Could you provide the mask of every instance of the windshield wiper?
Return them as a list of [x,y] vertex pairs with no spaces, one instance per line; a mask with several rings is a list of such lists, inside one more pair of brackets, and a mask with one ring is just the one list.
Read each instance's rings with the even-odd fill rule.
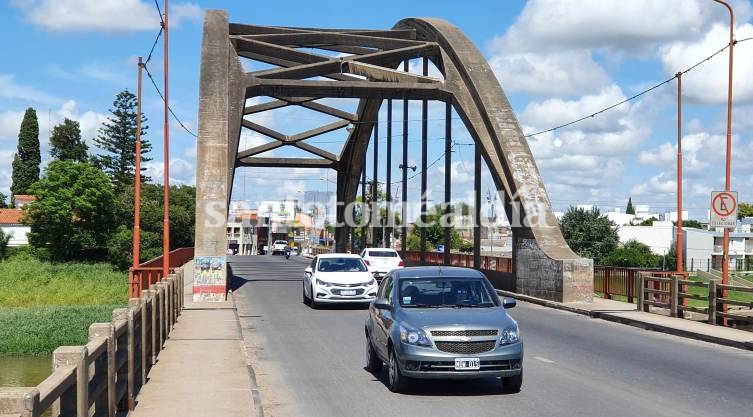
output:
[[406,304],[408,305],[403,305],[404,308],[437,308],[441,306],[426,304]]

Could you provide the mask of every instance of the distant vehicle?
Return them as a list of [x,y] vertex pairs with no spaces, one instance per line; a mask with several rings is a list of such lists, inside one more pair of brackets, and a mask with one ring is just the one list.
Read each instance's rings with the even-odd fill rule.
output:
[[387,248],[366,248],[360,254],[366,264],[377,280],[380,280],[390,271],[397,268],[403,268],[405,265],[404,261],[402,260],[396,250]]
[[311,308],[316,308],[323,303],[369,303],[375,298],[378,284],[359,255],[353,254],[333,253],[335,254],[324,254],[316,256],[304,272],[302,295],[304,303],[309,304]]
[[444,253],[445,249],[445,246],[443,245],[437,245],[436,250],[440,253]]
[[277,240],[273,242],[272,251],[272,255],[275,255],[280,254],[284,255],[288,246],[288,242],[283,240]]
[[487,278],[479,271],[465,268],[432,266],[397,269],[390,272],[380,284],[377,297],[371,305],[365,325],[366,345],[366,370],[379,373],[386,361],[388,365],[388,388],[394,392],[404,391],[410,378],[437,378],[460,379],[491,377],[500,377],[505,390],[515,392],[520,390],[522,383],[523,346],[517,323],[504,311],[517,305],[514,299],[500,300]]

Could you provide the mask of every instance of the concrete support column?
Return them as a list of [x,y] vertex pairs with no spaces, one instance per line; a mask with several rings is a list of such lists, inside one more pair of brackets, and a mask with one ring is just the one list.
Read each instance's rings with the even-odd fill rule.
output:
[[195,266],[195,277],[193,291],[195,301],[224,301],[226,297],[227,275],[226,259],[227,241],[226,232],[227,212],[232,186],[232,181],[245,93],[241,86],[242,74],[240,63],[229,40],[229,27],[227,13],[223,11],[208,11],[205,16],[202,49],[199,100],[199,122],[197,148]]

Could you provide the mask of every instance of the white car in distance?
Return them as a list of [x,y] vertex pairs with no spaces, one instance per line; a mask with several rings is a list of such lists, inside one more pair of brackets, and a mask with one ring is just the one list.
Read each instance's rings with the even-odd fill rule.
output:
[[371,272],[377,280],[381,280],[388,272],[394,269],[403,268],[405,265],[404,261],[402,260],[396,250],[388,248],[366,248],[361,252],[361,256]]
[[317,255],[304,272],[302,295],[304,303],[315,309],[322,304],[331,303],[369,303],[375,298],[378,286],[377,282],[360,256],[355,254],[334,253]]

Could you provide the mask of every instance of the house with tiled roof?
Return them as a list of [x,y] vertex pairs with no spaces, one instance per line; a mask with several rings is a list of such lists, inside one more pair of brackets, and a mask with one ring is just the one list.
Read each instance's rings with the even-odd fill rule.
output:
[[35,195],[16,195],[12,198],[14,198],[14,203],[16,208],[21,210],[24,206],[33,202],[37,199]]
[[30,231],[30,226],[22,223],[23,211],[19,209],[0,209],[0,229],[2,229],[4,233],[12,235],[7,246],[20,246],[29,244],[27,235]]

